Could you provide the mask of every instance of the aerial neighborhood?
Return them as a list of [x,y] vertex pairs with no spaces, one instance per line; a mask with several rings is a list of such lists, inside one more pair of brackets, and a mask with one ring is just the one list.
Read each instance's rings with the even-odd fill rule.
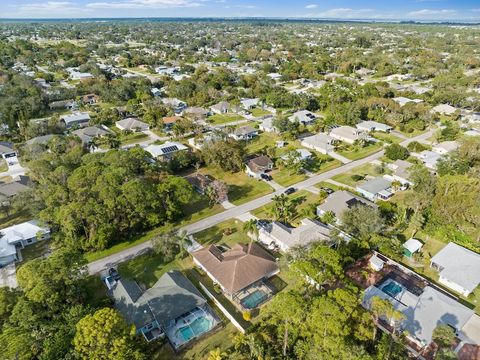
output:
[[[2,359],[96,359],[103,360],[184,359],[231,360],[254,359],[393,359],[480,359],[480,33],[479,24],[435,24],[263,19],[133,19],[0,21],[0,346]],[[90,4],[85,14],[110,4],[114,13],[125,6],[133,10],[175,6],[187,12],[211,3],[126,1]],[[49,2],[45,7],[65,7],[67,3]],[[45,9],[39,3],[24,6]]]

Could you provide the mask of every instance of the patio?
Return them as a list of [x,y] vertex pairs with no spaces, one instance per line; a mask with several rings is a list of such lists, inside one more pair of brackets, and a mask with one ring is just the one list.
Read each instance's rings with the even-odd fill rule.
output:
[[263,280],[258,282],[243,290],[234,294],[232,299],[234,303],[241,311],[245,311],[252,310],[260,306],[272,298],[272,296],[277,292],[273,285],[269,284],[267,281]]

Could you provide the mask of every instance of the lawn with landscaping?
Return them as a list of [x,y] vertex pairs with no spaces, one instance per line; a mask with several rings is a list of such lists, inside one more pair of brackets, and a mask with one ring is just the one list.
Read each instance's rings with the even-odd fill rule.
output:
[[271,115],[271,112],[264,110],[260,108],[254,108],[250,110],[251,114],[255,117],[259,117],[269,115]]
[[379,140],[383,141],[386,143],[399,143],[403,141],[401,138],[390,133],[380,132],[372,132],[371,135],[375,138]]
[[242,120],[245,119],[241,115],[233,113],[227,113],[223,114],[216,114],[209,116],[207,120],[210,124],[217,125],[223,124],[236,121]]
[[367,145],[363,147],[359,145],[348,145],[341,150],[335,152],[351,160],[357,160],[368,156],[378,151],[380,151],[383,145],[378,142],[376,143],[372,143]]
[[366,177],[380,177],[386,174],[390,174],[391,170],[381,165],[377,165],[369,163],[350,170],[341,174],[332,177],[332,180],[339,182],[351,187],[355,187],[366,180]]

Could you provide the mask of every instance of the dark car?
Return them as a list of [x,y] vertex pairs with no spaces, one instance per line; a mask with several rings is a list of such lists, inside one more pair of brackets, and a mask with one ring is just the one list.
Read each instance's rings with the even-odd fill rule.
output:
[[262,174],[260,175],[263,180],[267,181],[271,181],[272,179],[273,178],[269,175],[266,174]]
[[291,187],[287,189],[283,192],[287,195],[288,195],[292,194],[296,191],[295,188]]
[[118,281],[120,279],[120,275],[116,269],[114,268],[110,268],[108,271],[109,276],[113,278],[114,280]]
[[326,187],[321,187],[320,190],[328,194],[329,195],[333,193],[334,191],[333,189]]

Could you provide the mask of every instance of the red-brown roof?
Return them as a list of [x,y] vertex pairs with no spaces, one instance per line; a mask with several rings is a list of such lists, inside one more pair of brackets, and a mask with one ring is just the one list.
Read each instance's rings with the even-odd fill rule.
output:
[[235,293],[272,274],[278,272],[279,268],[274,258],[255,242],[250,244],[237,244],[230,249],[224,252],[214,245],[203,248],[193,253],[193,257],[212,275],[219,284],[231,294]]
[[172,116],[170,117],[164,117],[162,120],[164,124],[169,124],[174,123],[182,118],[178,116]]

